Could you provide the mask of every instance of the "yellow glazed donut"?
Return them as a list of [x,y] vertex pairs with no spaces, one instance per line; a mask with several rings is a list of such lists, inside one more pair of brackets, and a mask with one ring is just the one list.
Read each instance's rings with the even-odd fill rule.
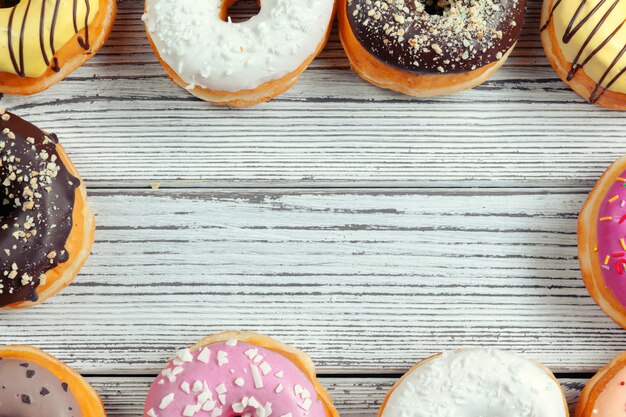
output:
[[246,22],[232,23],[226,16],[228,7],[236,2],[231,0],[183,0],[176,2],[169,0],[146,0],[144,20],[150,42],[156,55],[173,81],[197,97],[210,102],[235,106],[250,106],[270,99],[286,91],[293,86],[301,74],[324,47],[328,38],[334,15],[335,0],[262,0],[260,13]]
[[116,0],[0,0],[0,34],[4,34],[0,39],[0,93],[30,95],[46,89],[61,80],[92,57],[102,46],[110,33],[116,13]]
[[588,102],[616,110],[626,110],[626,2],[617,0],[544,0],[541,23],[541,38],[547,57],[561,79]]

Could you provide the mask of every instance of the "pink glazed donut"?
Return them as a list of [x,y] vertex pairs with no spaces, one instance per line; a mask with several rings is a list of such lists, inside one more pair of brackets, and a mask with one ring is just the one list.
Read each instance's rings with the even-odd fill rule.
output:
[[195,345],[178,352],[175,358],[170,361],[153,383],[148,394],[144,410],[144,417],[318,417],[339,417],[329,396],[316,379],[314,366],[308,356],[298,350],[260,334],[247,332],[225,332],[205,338]]
[[587,289],[592,297],[605,312],[622,327],[626,328],[626,157],[622,157],[608,168],[589,195],[580,213],[578,224],[578,239],[579,257],[583,279]]

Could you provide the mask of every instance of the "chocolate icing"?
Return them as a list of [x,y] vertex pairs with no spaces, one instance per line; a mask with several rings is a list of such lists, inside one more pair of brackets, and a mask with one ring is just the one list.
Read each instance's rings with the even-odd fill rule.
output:
[[457,0],[453,8],[447,0],[440,0],[438,4],[427,3],[423,0],[347,0],[347,15],[352,31],[359,42],[367,51],[379,60],[388,65],[417,74],[462,73],[472,71],[501,59],[517,41],[524,23],[526,0]]
[[0,358],[0,417],[82,417],[82,412],[75,398],[69,390],[63,388],[66,384],[46,369],[36,364],[13,358]]
[[65,245],[72,228],[72,214],[76,189],[80,184],[80,180],[71,175],[60,159],[56,147],[57,140],[55,135],[48,135],[33,125],[14,115],[0,111],[0,295],[0,307],[20,301],[37,301],[37,289],[46,272],[69,259]]

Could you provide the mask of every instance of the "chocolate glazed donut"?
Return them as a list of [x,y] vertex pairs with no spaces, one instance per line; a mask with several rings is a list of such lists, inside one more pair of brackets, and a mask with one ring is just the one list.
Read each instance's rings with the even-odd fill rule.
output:
[[340,32],[342,41],[354,68],[363,78],[377,85],[415,96],[428,96],[451,93],[472,87],[484,81],[502,65],[517,42],[524,23],[526,0],[441,0],[436,4],[422,0],[341,0],[340,13]]
[[65,154],[55,135],[45,133],[33,125],[14,115],[0,110],[0,303],[0,307],[22,307],[35,304],[56,293],[71,281],[89,253],[93,237],[93,215],[87,205],[85,188],[75,169]]

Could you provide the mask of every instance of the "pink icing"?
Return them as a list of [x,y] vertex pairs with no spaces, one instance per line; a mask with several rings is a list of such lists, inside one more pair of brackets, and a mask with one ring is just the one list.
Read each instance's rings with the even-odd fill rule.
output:
[[145,406],[144,417],[179,417],[183,416],[214,417],[326,417],[325,409],[308,377],[292,362],[282,355],[262,347],[239,341],[231,340],[227,342],[216,343],[195,351],[181,350],[155,380],[150,389]]
[[593,412],[593,417],[626,417],[626,369],[623,368],[611,379],[597,399],[594,405]]
[[626,196],[626,189],[624,179],[626,175],[626,170],[617,177],[604,198],[599,210],[599,218],[597,224],[597,239],[598,245],[597,250],[605,284],[621,304],[626,306],[626,247]]

